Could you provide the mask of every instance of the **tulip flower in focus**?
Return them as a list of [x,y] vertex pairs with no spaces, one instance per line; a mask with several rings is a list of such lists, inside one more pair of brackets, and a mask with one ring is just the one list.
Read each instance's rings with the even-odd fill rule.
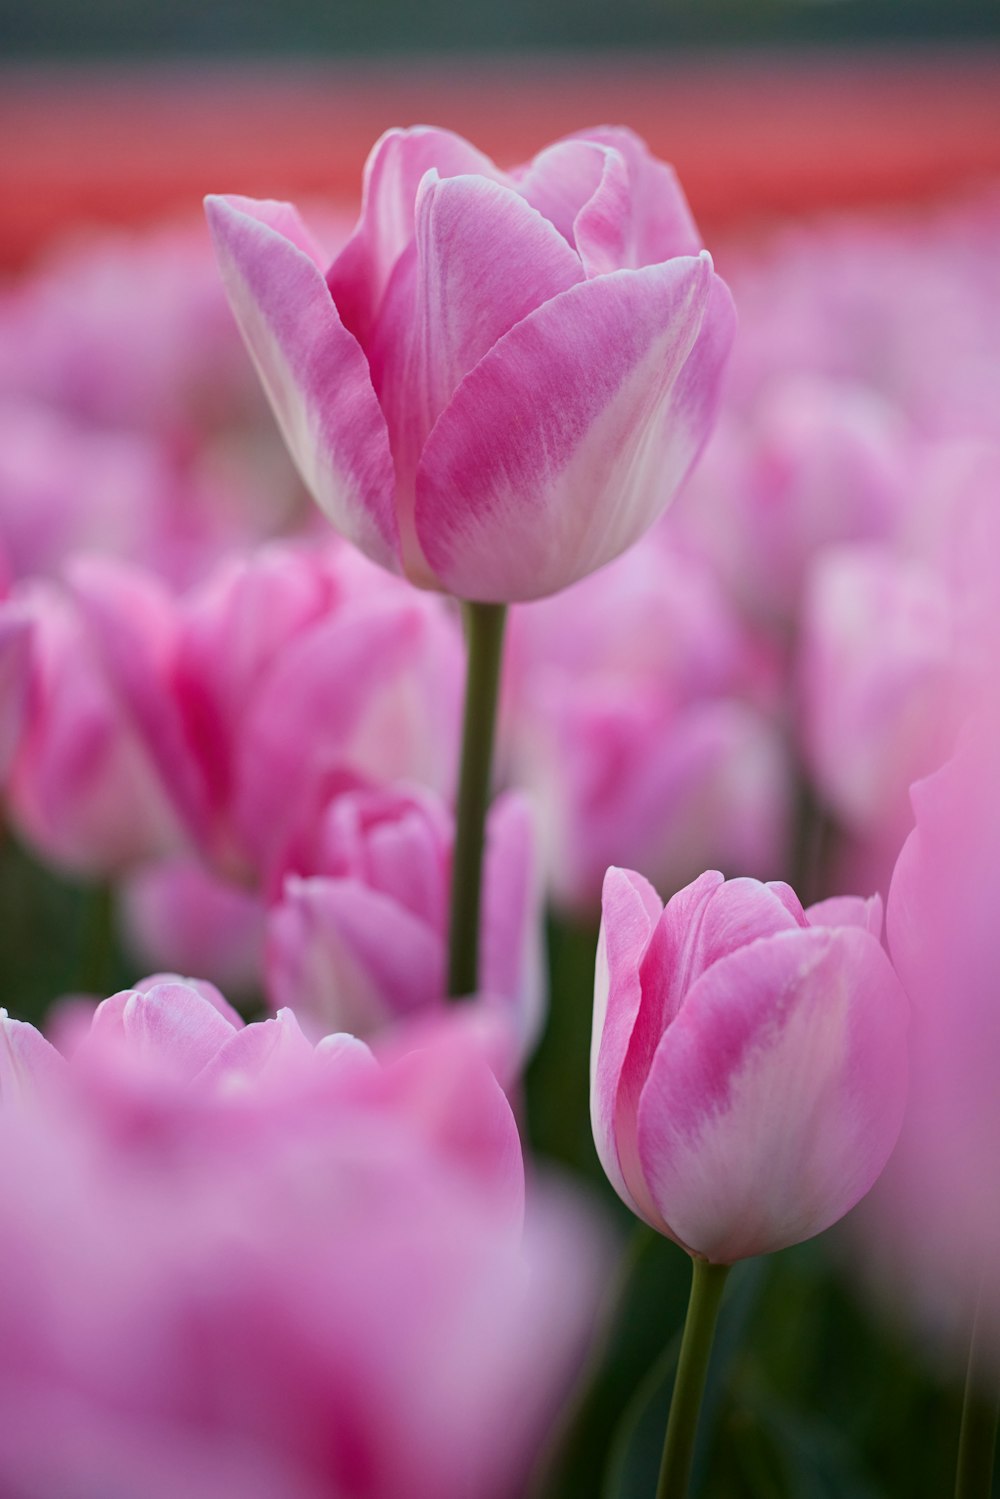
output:
[[839,1219],[868,1191],[886,1164],[900,1130],[906,1090],[907,999],[879,942],[881,903],[844,897],[804,910],[788,885],[704,874],[664,905],[640,875],[611,868],[605,883],[595,994],[591,1076],[591,1114],[598,1155],[616,1191],[638,1216],[702,1260],[721,1265],[807,1240]]
[[329,1036],[314,1049],[290,1015],[246,1027],[212,987],[162,976],[104,1001],[88,1026],[77,1025],[68,1061],[31,1027],[0,1015],[0,1210],[7,1272],[0,1287],[1,1490],[6,1495],[250,1496],[254,1499],[471,1499],[513,1499],[520,1492],[583,1354],[602,1250],[592,1222],[577,1206],[534,1191],[525,1218],[520,1144],[509,1106],[486,1066],[459,1032],[380,1062],[350,1036]]
[[230,302],[306,486],[336,527],[376,562],[465,599],[497,603],[543,597],[599,568],[632,544],[663,510],[697,457],[712,424],[733,329],[732,301],[703,250],[673,173],[627,130],[602,128],[560,141],[508,173],[457,135],[422,127],[388,132],[375,146],[366,166],[361,217],[354,233],[330,265],[291,204],[212,196],[206,206]]

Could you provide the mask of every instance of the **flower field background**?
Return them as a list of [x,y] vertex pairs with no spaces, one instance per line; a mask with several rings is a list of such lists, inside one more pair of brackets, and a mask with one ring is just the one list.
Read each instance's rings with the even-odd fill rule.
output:
[[[462,630],[450,602],[380,571],[332,534],[297,478],[238,337],[197,203],[206,190],[304,199],[328,257],[348,240],[365,149],[386,124],[425,117],[465,133],[504,166],[592,119],[623,120],[675,165],[740,321],[713,435],[677,501],[631,550],[565,591],[511,609],[500,703],[496,799],[487,833],[480,1026],[493,1070],[510,1097],[526,1156],[582,1193],[602,1226],[561,1289],[545,1256],[534,1337],[551,1339],[552,1386],[531,1386],[546,1420],[512,1427],[526,1459],[507,1487],[462,1488],[461,1463],[426,1466],[424,1493],[631,1499],[654,1494],[690,1276],[686,1254],[630,1214],[607,1183],[591,1136],[589,1057],[602,887],[609,864],[641,872],[666,900],[706,870],[791,884],[805,906],[847,894],[881,897],[865,917],[874,947],[888,900],[891,956],[911,989],[955,968],[945,943],[924,960],[908,919],[933,905],[924,863],[947,867],[953,845],[933,842],[940,819],[976,850],[996,821],[995,803],[978,828],[956,783],[987,787],[993,759],[973,753],[925,792],[920,855],[896,865],[913,820],[908,789],[949,761],[968,703],[995,674],[1000,473],[1000,72],[992,54],[645,64],[485,66],[471,79],[441,65],[289,74],[22,73],[0,102],[0,137],[21,143],[0,162],[6,212],[0,242],[0,762],[5,776],[0,881],[2,1003],[56,1038],[74,1033],[91,998],[133,987],[148,972],[184,973],[218,986],[247,1021],[289,1006],[310,1042],[332,1030],[370,1036],[437,1011],[443,993],[462,675]],[[703,1499],[939,1499],[953,1484],[967,1337],[968,1267],[947,1266],[951,1230],[996,1244],[992,1182],[945,1189],[927,1160],[919,1107],[909,1137],[870,1197],[826,1234],[733,1268],[702,1411],[690,1490]],[[487,1253],[438,1178],[413,1202]],[[498,1260],[495,1305],[463,1312],[492,1340],[516,1296]],[[435,1361],[437,1325],[412,1331],[415,1378]],[[342,1496],[405,1492],[389,1464],[378,1487],[342,1477]],[[384,1108],[352,1075],[345,1087],[351,1120]],[[323,1122],[280,1105],[274,1114],[296,1142]],[[497,1424],[469,1397],[468,1428],[497,1446]],[[399,1453],[412,1451],[405,1418],[382,1393]],[[392,1081],[392,1117],[410,1118],[410,1084]],[[489,1226],[504,1222],[506,1186],[490,1182]],[[216,1482],[245,1485],[254,1465],[240,1455]],[[379,829],[404,852],[380,865]],[[24,1487],[24,1499],[61,1499],[63,1489]],[[265,1168],[281,1178],[281,1134]]]

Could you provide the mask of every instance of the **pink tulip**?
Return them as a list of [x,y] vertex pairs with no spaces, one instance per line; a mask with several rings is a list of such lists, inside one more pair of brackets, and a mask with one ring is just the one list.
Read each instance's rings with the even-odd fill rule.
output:
[[7,1417],[0,1430],[0,1489],[6,1494],[248,1495],[255,1499],[510,1499],[524,1491],[530,1468],[581,1356],[600,1257],[588,1217],[537,1192],[522,1224],[522,1159],[511,1111],[487,1069],[460,1036],[381,1063],[350,1037],[331,1037],[313,1049],[288,1015],[246,1028],[211,988],[163,977],[105,1002],[67,1063],[32,1029],[0,1016],[0,1210],[6,1273],[0,1286],[0,1391]]
[[804,911],[789,886],[704,874],[663,906],[652,887],[638,874],[611,868],[606,878],[596,982],[591,1077],[591,1110],[597,1152],[613,1185],[632,1211],[699,1258],[723,1264],[803,1241],[837,1221],[867,1192],[887,1162],[900,1128],[906,1088],[907,1001],[875,934],[881,910],[862,900],[843,900]]
[[626,130],[598,129],[558,142],[509,174],[449,131],[420,127],[388,132],[376,145],[366,166],[362,212],[355,233],[329,266],[292,205],[231,197],[207,199],[207,211],[230,301],[293,456],[310,491],[337,528],[377,562],[467,599],[499,602],[540,597],[566,586],[620,554],[654,521],[692,466],[711,426],[734,322],[730,298],[699,241],[675,177]]
[[145,575],[91,559],[72,568],[73,593],[98,659],[127,721],[133,726],[192,847],[219,873],[273,897],[334,792],[370,778],[412,777],[442,789],[450,787],[455,750],[460,670],[459,633],[440,601],[414,594],[341,546],[285,546],[267,548],[221,567],[198,589],[167,602],[171,647],[164,660],[151,662],[132,626],[132,594]]
[[[373,788],[346,793],[333,801],[323,817],[311,872],[287,877],[281,898],[268,914],[267,990],[274,1005],[291,1007],[320,1034],[332,1028],[367,1035],[394,1019],[443,1012],[453,821],[441,803],[416,788]],[[514,1056],[521,1060],[538,1031],[542,996],[540,906],[535,878],[530,815],[522,798],[509,794],[494,805],[487,829],[481,992],[505,1027]]]

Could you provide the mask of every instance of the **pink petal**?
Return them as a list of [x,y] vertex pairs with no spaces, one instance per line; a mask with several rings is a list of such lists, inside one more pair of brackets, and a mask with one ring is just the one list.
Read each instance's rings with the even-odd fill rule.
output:
[[[389,778],[424,769],[414,764],[412,728],[404,722],[414,694],[408,691],[428,655],[433,659],[439,622],[429,616],[418,594],[404,604],[397,598],[374,598],[370,604],[338,614],[297,638],[262,684],[243,723],[237,749],[233,821],[266,880],[274,877],[295,833],[315,824],[329,795],[329,776],[354,769]],[[417,704],[428,718],[440,718],[440,702],[429,695]],[[391,709],[398,700],[400,711],[394,722]],[[323,689],[330,682],[338,684],[335,694]],[[394,725],[396,732],[385,732],[386,722]]]
[[899,1131],[905,1101],[907,1001],[880,946],[866,932],[849,928],[786,931],[748,946],[712,966],[693,987],[657,1050],[639,1106],[638,1143],[645,1180],[662,1216],[679,1242],[710,1260],[722,1263],[778,1249],[814,1235],[846,1213],[869,1189],[887,1161]]
[[65,1069],[65,1060],[34,1026],[9,1017],[5,1009],[0,1008],[0,1105],[32,1098],[40,1088],[44,1088]]
[[701,239],[673,167],[653,157],[640,137],[626,127],[600,126],[575,133],[571,140],[596,144],[614,151],[627,164],[628,186],[630,256],[618,264],[637,267],[660,263],[677,256],[697,255],[701,249]]
[[84,1050],[101,1054],[107,1047],[113,1054],[123,1046],[138,1065],[151,1065],[156,1071],[181,1082],[190,1082],[234,1034],[234,1024],[220,1012],[213,1000],[181,980],[155,983],[148,991],[123,991],[105,1001],[96,1009]]
[[191,990],[201,999],[205,1001],[234,1029],[238,1030],[244,1028],[244,1021],[237,1011],[214,984],[203,979],[183,976],[175,972],[164,971],[150,975],[140,980],[135,984],[133,992],[142,995],[147,995],[165,985],[172,987],[177,986]]
[[531,599],[559,590],[612,559],[639,537],[662,511],[693,462],[711,426],[721,367],[733,330],[730,296],[705,257],[594,278],[551,299],[508,332],[464,379],[428,438],[417,474],[416,529],[424,553],[442,585],[460,597],[495,601]]
[[627,238],[630,213],[627,166],[619,153],[594,142],[573,139],[557,143],[541,152],[527,167],[514,174],[518,191],[552,223],[569,244],[576,248],[589,277],[636,264],[629,257]]
[[[456,1025],[449,1014],[438,1028],[427,1031],[426,1044],[404,1052],[390,1046],[385,1067],[369,1085],[380,1105],[398,1109],[412,1126],[437,1145],[443,1155],[468,1175],[476,1189],[490,1194],[508,1219],[520,1221],[524,1208],[524,1164],[517,1126],[507,1098],[486,1063],[478,1039],[461,1020]],[[409,1041],[405,1029],[401,1034],[403,1047]]]
[[869,932],[877,941],[881,939],[883,923],[883,903],[878,893],[870,897],[844,896],[832,897],[813,904],[806,909],[805,914],[810,926],[831,928],[840,927],[858,927]]
[[688,985],[702,958],[699,938],[714,896],[724,899],[727,887],[720,872],[708,871],[672,897],[652,929],[645,950],[639,955],[633,983],[640,993],[626,1048],[620,1066],[614,1105],[614,1133],[619,1164],[632,1198],[643,1204],[643,1216],[661,1230],[666,1229],[647,1188],[638,1153],[637,1129],[639,1103],[650,1065],[664,1031],[683,1002]]
[[399,903],[427,925],[442,931],[446,922],[452,822],[444,803],[419,786],[395,785],[348,791],[336,796],[323,815],[315,866],[307,872],[338,879],[353,878]]
[[175,964],[182,972],[208,975],[225,989],[248,991],[259,986],[265,912],[259,898],[249,890],[214,876],[200,861],[183,857],[150,864],[130,874],[119,888],[124,923],[132,946],[146,962],[158,965]]
[[305,234],[289,205],[259,204],[249,199],[209,197],[205,208],[231,305],[291,453],[311,493],[337,529],[374,560],[394,570],[398,565],[398,532],[393,509],[394,476],[385,425],[359,343],[343,325],[317,263],[299,246]]
[[272,1085],[284,1082],[297,1087],[313,1068],[314,1052],[290,1010],[282,1009],[275,1018],[253,1023],[234,1033],[201,1070],[196,1079],[197,1086],[232,1088],[236,1086],[259,1086],[262,1082]]
[[663,908],[656,891],[638,873],[611,867],[605,877],[602,899],[602,919],[596,963],[591,1058],[591,1118],[597,1152],[605,1171],[618,1193],[641,1217],[647,1214],[635,1201],[623,1174],[616,1134],[616,1115],[621,1075],[641,1000],[639,965]]
[[98,656],[117,708],[132,727],[157,774],[172,807],[193,843],[203,845],[208,835],[209,812],[205,787],[189,748],[183,724],[171,687],[177,644],[176,616],[171,600],[157,578],[138,569],[106,559],[91,556],[74,559],[67,570],[73,596]]
[[435,127],[417,126],[407,129],[390,129],[376,142],[365,164],[361,216],[352,236],[333,262],[327,280],[343,324],[366,348],[395,264],[413,239],[414,207],[419,186],[427,172],[435,169],[442,178],[473,173],[499,182],[504,176],[489,159],[459,135]]
[[291,1006],[317,1035],[336,1029],[366,1035],[398,1016],[438,1004],[443,996],[444,949],[441,937],[390,898],[350,880],[288,877],[282,902],[270,914],[265,962],[268,992],[274,1006]]
[[637,257],[630,223],[634,210],[629,190],[628,174],[619,153],[606,149],[603,153],[602,173],[594,192],[578,213],[573,223],[573,240],[589,277],[606,274],[621,268],[637,268],[642,262]]
[[372,376],[387,423],[400,489],[397,505],[407,572],[418,581],[430,578],[413,525],[413,481],[427,434],[465,376],[504,334],[538,306],[584,279],[579,258],[552,225],[511,189],[483,178],[466,176],[441,179],[430,171],[420,186],[415,205],[415,239],[397,264],[370,344]]

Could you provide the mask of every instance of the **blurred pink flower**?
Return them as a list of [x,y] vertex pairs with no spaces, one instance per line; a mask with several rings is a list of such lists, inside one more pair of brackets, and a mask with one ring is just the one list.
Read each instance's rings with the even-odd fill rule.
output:
[[[130,864],[182,845],[185,831],[160,781],[154,759],[111,684],[71,597],[54,584],[38,582],[23,586],[0,608],[7,624],[0,676],[0,720],[4,725],[9,772],[6,794],[8,816],[19,833],[47,860],[81,874],[115,875]],[[172,643],[166,596],[151,579],[134,579],[122,601],[123,617],[129,621],[130,650],[153,672],[162,673]]]
[[879,942],[881,902],[842,898],[804,911],[790,887],[705,873],[664,906],[648,882],[627,870],[610,869],[605,883],[601,942],[597,966],[591,1070],[591,1110],[598,1155],[617,1193],[638,1216],[697,1256],[719,1264],[773,1251],[811,1237],[839,1219],[870,1189],[892,1152],[901,1125],[906,1088],[907,999]]
[[522,1492],[529,1469],[582,1354],[602,1257],[592,1222],[577,1207],[535,1191],[523,1223],[523,1164],[511,1110],[484,1063],[459,1030],[381,1064],[353,1038],[332,1036],[313,1049],[289,1015],[245,1028],[215,990],[165,976],[104,1002],[66,1062],[32,1028],[0,1016],[0,1204],[7,1270],[0,1291],[0,1391],[8,1417],[0,1434],[0,1489],[48,1498],[85,1489],[108,1497],[247,1494],[257,1499],[481,1499],[511,1499]]
[[626,130],[601,128],[558,142],[509,174],[447,130],[422,127],[387,132],[368,157],[359,225],[330,266],[291,204],[211,196],[206,206],[229,298],[293,456],[311,492],[337,528],[378,563],[465,598],[500,601],[537,598],[566,586],[623,552],[660,515],[697,456],[714,419],[720,375],[733,333],[732,300],[700,244],[675,175]]
[[[439,601],[416,594],[338,545],[273,546],[219,568],[203,586],[183,596],[168,596],[143,572],[96,559],[79,559],[69,573],[78,627],[112,692],[118,711],[155,769],[158,787],[194,850],[223,876],[273,897],[334,791],[373,778],[409,777],[443,789],[451,787],[461,670],[457,627]],[[155,596],[164,619],[162,648],[152,652],[136,622]]]
[[712,563],[730,594],[750,615],[783,627],[795,622],[806,573],[814,558],[830,544],[888,538],[895,535],[908,491],[910,448],[907,427],[890,403],[874,390],[848,381],[825,380],[815,374],[781,378],[766,386],[746,412],[730,403],[699,467],[687,485],[669,522],[675,534]]
[[768,872],[781,864],[787,819],[788,759],[771,705],[777,678],[774,665],[739,621],[707,568],[654,533],[613,564],[557,597],[516,610],[510,622],[503,742],[512,780],[529,788],[538,814],[549,889],[560,906],[585,914],[596,912],[608,863],[627,860],[670,890],[678,887],[711,862],[739,872]]
[[262,410],[221,293],[208,239],[199,221],[160,225],[150,231],[78,235],[57,245],[33,274],[5,289],[0,301],[0,392],[37,400],[100,428],[150,431],[175,440],[220,422],[256,416]]
[[[289,1006],[319,1034],[333,1027],[366,1036],[394,1019],[443,1011],[453,826],[449,812],[425,791],[400,786],[347,792],[333,800],[321,820],[313,863],[305,873],[290,875],[267,920],[266,982],[274,1006]],[[510,792],[494,804],[488,821],[483,906],[482,1000],[506,1032],[511,1062],[521,1061],[539,1031],[543,992],[541,965],[541,906],[537,885],[530,813],[522,798]]]
[[267,911],[257,892],[220,877],[192,855],[178,854],[129,871],[119,884],[121,926],[128,947],[146,964],[205,974],[223,989],[246,997],[260,993]]
[[956,751],[943,767],[911,789],[916,823],[898,859],[890,887],[887,921],[891,955],[913,1005],[913,1088],[899,1154],[879,1203],[881,1236],[891,1232],[893,1277],[906,1276],[929,1320],[965,1339],[981,1281],[985,1315],[1000,1353],[1000,1213],[995,1187],[1000,1149],[1000,1096],[996,1084],[1000,1053],[1000,936],[996,908],[996,862],[1000,831],[997,767],[1000,762],[1000,716],[994,696],[965,728]]
[[996,272],[1000,242],[1000,200],[994,187],[965,201],[893,216],[843,215],[794,224],[768,239],[737,251],[726,264],[740,310],[741,333],[731,365],[730,393],[742,410],[772,379],[800,373],[857,381],[887,398],[923,436],[934,439],[996,435],[996,413],[1000,391],[1000,286]]
[[956,703],[953,610],[943,579],[922,563],[899,556],[886,547],[860,546],[825,549],[810,574],[803,606],[798,667],[799,697],[798,725],[806,767],[822,803],[856,836],[891,841],[897,850],[910,822],[907,792],[911,783],[943,760],[953,734]]

